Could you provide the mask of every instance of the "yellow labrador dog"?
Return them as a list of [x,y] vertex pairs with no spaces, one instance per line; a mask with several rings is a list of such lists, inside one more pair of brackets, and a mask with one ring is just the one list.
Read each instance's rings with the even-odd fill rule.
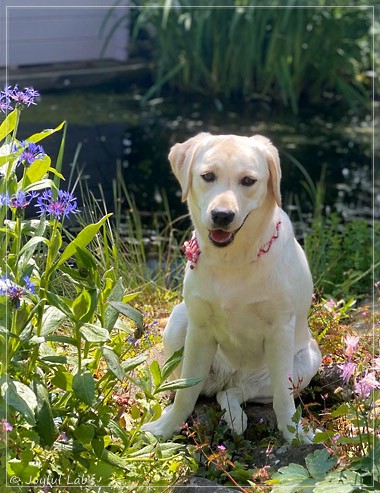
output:
[[215,394],[224,414],[224,419],[233,431],[242,434],[247,427],[247,418],[241,407],[242,402],[251,401],[264,403],[272,401],[279,428],[288,442],[296,435],[307,443],[313,439],[313,433],[303,429],[300,423],[296,432],[289,431],[295,409],[290,380],[300,385],[301,390],[308,384],[320,365],[321,355],[316,342],[310,335],[307,318],[312,296],[312,279],[305,255],[295,238],[289,218],[281,208],[280,184],[281,174],[278,152],[268,139],[258,135],[251,137],[202,133],[182,143],[174,145],[169,154],[171,166],[181,186],[183,200],[187,200],[194,228],[194,238],[186,244],[189,261],[187,265],[183,290],[184,302],[176,306],[172,313],[164,333],[164,346],[167,357],[184,345],[184,354],[180,376],[184,378],[201,377],[202,381],[198,385],[177,391],[174,402],[158,420],[145,425],[144,430],[167,438],[176,433],[193,410],[200,393]]

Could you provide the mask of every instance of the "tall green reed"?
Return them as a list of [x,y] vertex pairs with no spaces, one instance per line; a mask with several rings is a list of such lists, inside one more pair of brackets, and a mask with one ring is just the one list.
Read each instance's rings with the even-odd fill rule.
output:
[[[372,65],[370,28],[372,24],[372,9],[365,6],[365,2],[353,2],[340,6],[326,6],[324,1],[303,3],[301,7],[291,0],[270,6],[256,2],[239,0],[226,2],[222,6],[215,0],[202,7],[196,7],[188,0],[172,1],[162,0],[154,5],[149,2],[137,2],[140,7],[129,11],[132,36],[131,49],[142,33],[144,38],[151,37],[150,52],[156,65],[155,82],[144,98],[149,99],[167,85],[184,92],[194,92],[221,98],[242,97],[246,99],[262,99],[280,103],[296,113],[304,103],[320,101],[323,95],[333,94],[349,106],[360,108],[368,106],[371,83],[369,75]],[[119,25],[111,25],[109,15],[105,20],[103,28],[110,38]]]

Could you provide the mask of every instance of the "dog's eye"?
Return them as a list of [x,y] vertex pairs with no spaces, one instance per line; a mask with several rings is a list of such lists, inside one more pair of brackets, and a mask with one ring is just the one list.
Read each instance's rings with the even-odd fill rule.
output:
[[241,184],[244,186],[248,187],[253,186],[256,182],[257,180],[253,178],[246,176],[241,180]]
[[216,176],[215,173],[212,172],[208,172],[201,175],[201,176],[204,181],[210,183],[208,182],[212,182],[216,180]]

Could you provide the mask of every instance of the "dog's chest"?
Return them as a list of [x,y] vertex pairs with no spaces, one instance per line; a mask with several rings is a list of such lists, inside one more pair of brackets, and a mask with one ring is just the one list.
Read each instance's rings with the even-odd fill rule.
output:
[[226,272],[222,275],[216,271],[208,273],[205,275],[200,275],[196,283],[191,283],[189,291],[197,295],[201,298],[210,303],[217,309],[226,313],[230,318],[245,311],[247,306],[256,304],[271,298],[273,291],[270,276],[263,276],[262,271],[248,264],[247,269],[238,268]]

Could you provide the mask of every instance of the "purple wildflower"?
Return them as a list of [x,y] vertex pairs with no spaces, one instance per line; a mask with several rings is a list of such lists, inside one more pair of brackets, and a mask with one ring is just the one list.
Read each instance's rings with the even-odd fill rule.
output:
[[348,383],[351,377],[354,373],[356,369],[357,365],[350,361],[348,362],[338,366],[342,371],[342,372],[341,376],[345,384],[349,384]]
[[13,153],[21,151],[20,155],[19,155],[17,160],[18,164],[22,162],[29,164],[33,163],[36,159],[40,159],[46,155],[42,146],[36,144],[32,142],[22,141],[17,147],[16,143],[13,148]]
[[12,195],[8,200],[8,205],[12,208],[19,209],[23,209],[27,207],[31,202],[34,198],[38,196],[38,193],[33,191],[34,192],[24,192],[23,190],[19,190],[16,194]]
[[357,381],[355,387],[355,391],[360,397],[365,398],[369,396],[374,389],[380,388],[380,382],[376,380],[375,373],[371,372],[366,374],[365,377],[360,380]]
[[5,276],[1,276],[0,279],[0,295],[6,296],[17,309],[20,305],[20,300],[23,295],[27,293],[34,294],[35,290],[35,286],[28,276],[23,277],[24,282],[24,286],[21,286],[12,281]]
[[17,83],[12,90],[11,86],[9,86],[1,93],[1,97],[5,98],[9,102],[13,101],[20,107],[28,107],[32,104],[36,104],[35,99],[36,97],[40,96],[39,92],[32,87],[25,87],[23,91],[19,89]]
[[345,340],[346,345],[345,354],[349,357],[347,358],[352,358],[352,357],[356,350],[357,345],[359,341],[359,337],[357,336],[346,335]]
[[1,422],[2,430],[3,431],[9,432],[13,430],[13,427],[4,417]]
[[69,440],[67,434],[65,432],[61,432],[59,436],[57,437],[57,441],[62,442],[60,441],[64,442],[67,442]]
[[223,444],[219,445],[218,444],[217,449],[222,452],[223,452],[227,450],[227,446],[226,448]]
[[62,218],[71,214],[74,214],[80,212],[77,208],[77,200],[71,193],[62,190],[58,190],[57,197],[53,197],[52,190],[48,190],[38,197],[36,207],[40,207],[39,208],[38,214],[42,215],[45,214],[52,215],[57,219]]

